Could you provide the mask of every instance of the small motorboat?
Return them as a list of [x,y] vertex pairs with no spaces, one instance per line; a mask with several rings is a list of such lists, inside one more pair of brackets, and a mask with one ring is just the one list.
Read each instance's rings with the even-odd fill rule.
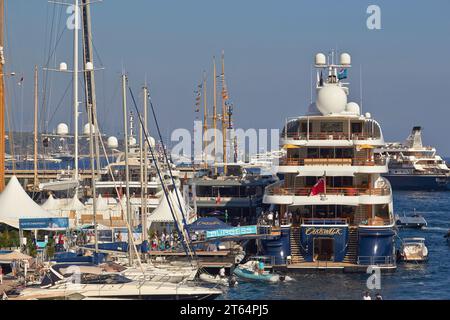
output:
[[403,239],[403,243],[401,249],[399,253],[400,259],[405,262],[424,262],[428,260],[428,250],[425,244],[425,238],[407,238]]
[[199,275],[199,279],[203,281],[208,283],[217,284],[223,286],[235,286],[237,285],[237,281],[234,279],[223,278],[218,275],[214,276],[206,273],[203,273]]
[[418,214],[414,214],[411,216],[405,216],[407,215],[402,216],[396,215],[395,217],[396,225],[397,227],[410,228],[422,228],[427,226],[427,222],[424,217]]
[[235,275],[243,279],[253,281],[271,282],[273,283],[289,280],[292,278],[285,276],[281,275],[272,273],[261,268],[260,262],[256,261],[247,261],[247,262],[237,267],[233,271]]

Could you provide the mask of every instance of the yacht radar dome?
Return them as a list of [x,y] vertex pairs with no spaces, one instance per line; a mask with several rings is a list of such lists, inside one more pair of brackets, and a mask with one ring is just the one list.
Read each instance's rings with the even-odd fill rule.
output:
[[354,102],[349,102],[346,107],[346,111],[351,114],[358,115],[360,115],[360,108],[358,104]]
[[56,134],[61,136],[66,135],[68,135],[69,131],[69,129],[68,125],[64,123],[60,123],[59,125],[58,123],[56,130]]
[[129,142],[129,146],[135,146],[137,142],[136,138],[132,137],[129,137],[128,142]]
[[148,139],[148,141],[151,147],[154,148],[156,146],[156,142],[154,138],[149,136]]
[[[89,123],[85,124],[85,125],[83,129],[83,134],[85,135],[89,135],[90,133],[90,124]],[[92,133],[95,133],[95,126],[91,124],[92,129]]]
[[116,137],[112,136],[107,139],[107,144],[108,148],[113,149],[117,149],[118,147],[118,139]]
[[349,65],[347,66],[351,65],[351,56],[347,53],[342,53],[340,56],[340,64],[343,65]]
[[328,86],[321,88],[318,92],[316,105],[319,111],[324,115],[333,114],[337,114],[341,113],[345,110],[347,103],[347,96],[344,90],[337,86]]
[[94,66],[92,62],[87,62],[85,67],[86,71],[92,71],[94,70]]
[[365,112],[365,117],[369,119],[371,118],[371,113],[367,112],[366,114]]
[[315,63],[316,65],[320,65],[322,66],[326,65],[326,56],[322,53],[317,53],[315,57]]
[[67,64],[65,62],[61,62],[59,67],[59,71],[64,72],[66,72],[68,69]]

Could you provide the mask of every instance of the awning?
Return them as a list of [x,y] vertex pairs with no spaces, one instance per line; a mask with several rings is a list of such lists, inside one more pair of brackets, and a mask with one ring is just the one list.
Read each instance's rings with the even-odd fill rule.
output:
[[373,145],[363,144],[361,145],[357,145],[357,147],[359,147],[361,149],[374,149],[374,146]]
[[5,254],[0,254],[0,261],[4,263],[13,262],[11,261],[18,260],[28,260],[32,259],[32,257],[22,253],[18,251],[13,251],[13,252]]
[[298,145],[287,144],[282,146],[284,147],[282,148],[287,149],[297,149],[302,147]]

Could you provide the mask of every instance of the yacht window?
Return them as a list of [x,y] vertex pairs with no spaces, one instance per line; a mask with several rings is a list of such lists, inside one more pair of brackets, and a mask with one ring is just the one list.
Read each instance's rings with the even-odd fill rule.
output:
[[320,124],[321,132],[343,132],[343,122],[321,122]]
[[356,122],[358,123],[351,123],[351,133],[362,133],[362,123],[360,122]]
[[[308,126],[307,122],[302,122],[301,125],[301,133],[306,133],[308,130]],[[312,130],[312,123],[310,123],[309,126],[309,131],[311,134]]]

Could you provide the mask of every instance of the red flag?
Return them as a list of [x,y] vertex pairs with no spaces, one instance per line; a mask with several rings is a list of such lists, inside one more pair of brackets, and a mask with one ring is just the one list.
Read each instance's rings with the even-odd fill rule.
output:
[[323,194],[325,191],[325,177],[323,177],[318,180],[318,181],[312,188],[310,194],[310,196],[314,196],[319,194]]
[[218,190],[218,195],[216,199],[216,204],[220,204],[221,202],[220,190]]

